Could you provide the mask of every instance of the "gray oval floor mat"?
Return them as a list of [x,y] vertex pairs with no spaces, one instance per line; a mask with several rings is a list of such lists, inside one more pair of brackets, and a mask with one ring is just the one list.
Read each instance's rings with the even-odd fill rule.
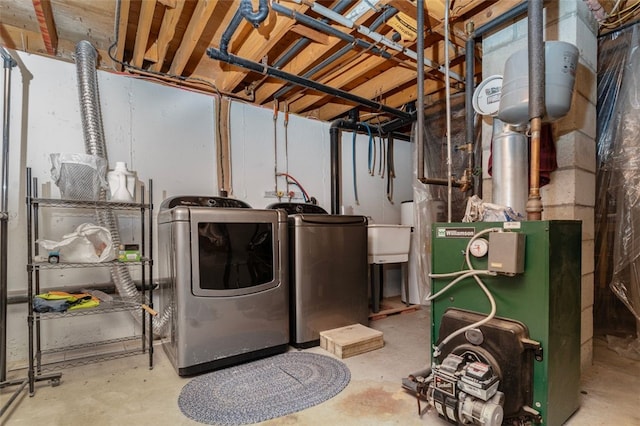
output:
[[193,379],[183,387],[178,402],[181,411],[188,417],[196,421],[207,424],[234,425],[249,424],[287,415],[314,406],[331,398],[340,392],[350,382],[350,371],[344,363],[328,356],[304,352],[290,352],[205,374]]

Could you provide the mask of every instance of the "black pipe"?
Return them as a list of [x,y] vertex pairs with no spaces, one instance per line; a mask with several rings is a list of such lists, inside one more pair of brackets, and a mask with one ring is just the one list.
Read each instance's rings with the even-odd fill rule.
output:
[[228,48],[228,45],[233,35],[237,29],[243,18],[252,24],[256,28],[266,19],[269,9],[267,0],[259,0],[258,11],[254,13],[251,0],[242,0],[232,19],[221,38],[220,45],[220,49],[226,53]]
[[473,37],[469,37],[466,42],[465,61],[466,66],[465,83],[465,106],[466,112],[465,116],[466,124],[466,143],[473,144],[474,140],[474,111],[472,105],[474,88],[475,88],[474,78],[475,72],[475,56],[474,52],[475,48],[475,41]]
[[[341,194],[341,143],[340,139],[341,131],[338,127],[333,125],[337,122],[334,121],[330,127],[330,165],[331,187],[331,214],[340,214]],[[344,120],[337,120],[340,122],[344,122]]]
[[367,129],[363,124],[343,119],[337,119],[330,124],[330,147],[331,169],[330,173],[331,179],[331,214],[340,214],[340,207],[342,202],[341,191],[341,170],[342,166],[341,155],[341,129],[349,129],[355,131],[367,131]]
[[480,40],[483,36],[486,33],[493,30],[507,22],[517,18],[524,14],[528,9],[528,1],[525,1],[496,18],[481,26],[475,29],[473,36],[476,40]]
[[[337,60],[353,49],[353,43],[350,43],[339,50],[308,71],[303,74],[303,77],[307,77],[309,78],[319,71]],[[383,11],[383,13],[374,21],[370,27],[371,30],[374,31],[399,11],[391,6]],[[274,94],[274,99],[278,99],[290,91],[294,87],[288,86],[281,89]]]
[[390,59],[392,55],[385,51],[379,49],[373,44],[357,38],[349,34],[343,32],[322,21],[312,18],[293,10],[287,8],[277,3],[272,3],[272,9],[276,12],[282,14],[291,18],[308,26],[339,38],[348,43],[352,43],[367,51],[381,56],[386,59]]
[[259,73],[265,74],[297,85],[306,88],[315,90],[349,101],[371,108],[374,110],[388,113],[400,117],[409,119],[412,115],[405,112],[368,99],[357,96],[345,91],[328,86],[272,67],[255,62],[227,53],[215,48],[208,48],[206,52],[209,57]]
[[543,0],[530,0],[528,11],[528,55],[529,65],[528,69],[529,87],[529,119],[538,118],[542,118],[545,113],[545,101],[544,97],[545,79],[545,56],[543,36]]
[[[470,36],[466,42],[465,49],[465,61],[466,67],[465,82],[465,120],[466,142],[468,146],[473,147],[475,142],[475,112],[472,104],[473,98],[473,94],[475,87],[475,42],[474,38]],[[470,172],[473,172],[475,161],[475,151],[471,148],[469,152],[467,168]],[[478,190],[477,185],[472,184],[472,188],[474,195],[478,195]]]
[[417,10],[417,100],[416,150],[417,164],[417,179],[421,182],[425,183],[424,150],[424,0],[417,0],[416,4]]
[[430,185],[447,186],[448,186],[450,181],[453,187],[462,187],[462,183],[461,183],[453,178],[449,180],[445,178],[428,178],[422,177],[424,178],[420,179],[421,183]]
[[240,9],[243,17],[256,28],[265,20],[268,15],[269,8],[267,0],[259,0],[258,11],[253,13],[253,7],[250,0],[241,0]]
[[[465,61],[466,65],[465,84],[465,108],[466,130],[466,139],[468,144],[475,144],[475,113],[472,104],[473,94],[475,86],[475,43],[481,40],[485,33],[492,31],[502,25],[523,15],[528,9],[528,2],[525,1],[489,22],[475,29],[468,37],[465,48]],[[474,195],[481,195],[481,177],[473,186]],[[470,150],[469,167],[474,167],[476,158],[475,154],[475,150]]]

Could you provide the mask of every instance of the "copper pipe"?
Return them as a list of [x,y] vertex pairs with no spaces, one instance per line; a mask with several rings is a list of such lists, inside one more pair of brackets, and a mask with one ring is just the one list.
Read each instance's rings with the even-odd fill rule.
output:
[[530,123],[531,129],[531,141],[530,164],[530,173],[529,196],[526,207],[527,215],[527,220],[541,220],[541,215],[543,208],[540,195],[539,181],[540,159],[540,144],[542,120],[539,116],[532,119]]

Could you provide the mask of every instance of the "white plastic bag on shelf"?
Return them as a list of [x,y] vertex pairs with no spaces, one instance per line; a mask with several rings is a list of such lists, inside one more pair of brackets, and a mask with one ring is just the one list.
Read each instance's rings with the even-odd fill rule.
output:
[[101,188],[107,188],[106,174],[107,170],[107,161],[103,158],[98,156],[80,153],[54,153],[50,155],[52,167],[51,174],[54,183],[59,187],[62,198],[78,200],[98,200]]
[[110,261],[116,259],[116,253],[109,230],[103,227],[89,223],[85,223],[78,226],[74,232],[64,235],[62,241],[41,240],[37,240],[42,254],[53,251],[58,251],[60,262],[75,263],[94,263]]

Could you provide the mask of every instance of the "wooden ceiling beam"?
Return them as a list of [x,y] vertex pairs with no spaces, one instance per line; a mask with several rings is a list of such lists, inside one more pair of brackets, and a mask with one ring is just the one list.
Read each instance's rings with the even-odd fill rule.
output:
[[[269,53],[272,48],[290,31],[295,22],[291,19],[287,17],[278,15],[271,10],[268,16],[259,29],[252,29],[248,37],[243,41],[241,46],[237,49],[235,55],[243,58],[258,62]],[[236,88],[242,81],[248,72],[235,68],[225,73],[222,85],[222,90],[228,92],[234,92]],[[297,5],[292,9],[304,14],[309,8],[305,5]],[[234,47],[238,44],[236,40]],[[271,20],[275,20],[272,22],[267,22]]]
[[164,14],[159,34],[155,44],[157,52],[157,59],[155,63],[150,66],[150,71],[158,72],[161,71],[169,46],[169,45],[175,34],[176,26],[181,15],[185,4],[185,0],[175,0],[172,7],[167,6]]
[[131,62],[132,67],[142,68],[144,56],[147,51],[147,45],[149,38],[154,12],[155,12],[156,0],[147,0],[141,2],[141,8],[137,26],[133,56]]
[[53,14],[50,0],[33,0],[32,2],[39,25],[42,38],[45,46],[46,52],[55,57],[58,45],[58,36]]
[[181,43],[175,54],[170,68],[169,73],[173,75],[181,75],[202,35],[217,4],[215,1],[198,1],[196,7],[190,20]]
[[113,64],[114,68],[118,71],[123,71],[122,63],[124,60],[124,56],[126,41],[127,30],[129,18],[130,0],[120,0],[120,3],[118,27],[116,50],[113,54],[117,62]]
[[[382,102],[387,105],[398,108],[407,103],[417,100],[417,84],[414,84],[400,91],[394,93],[382,99]],[[436,80],[426,80],[424,93],[426,97],[434,97],[438,99],[445,96],[444,87],[444,83]],[[452,95],[459,92],[461,90],[451,87],[451,93]]]
[[329,42],[329,36],[326,34],[310,28],[300,24],[295,24],[291,26],[291,31],[292,31],[317,43],[327,45]]
[[526,0],[509,0],[511,1],[489,2],[489,6],[484,9],[480,12],[465,20],[465,25],[470,22],[474,23],[475,29],[495,19],[501,15],[517,6]]
[[[363,63],[341,72],[337,72],[329,78],[322,79],[321,82],[332,87],[344,89],[344,86],[382,66],[388,60],[378,57],[372,57]],[[328,97],[323,94],[310,93],[298,101],[291,103],[291,107],[292,111],[302,111],[318,102],[322,99]],[[425,56],[433,54],[433,48],[431,47],[425,51]],[[416,72],[416,68],[412,67],[412,71],[415,76]],[[399,55],[400,52],[395,51],[395,56]],[[413,67],[416,65],[412,63]]]
[[[298,54],[299,57],[308,59],[302,60],[293,59],[281,69],[285,72],[296,75],[302,75],[308,70],[318,63],[328,51],[344,42],[334,36],[330,36],[328,45],[321,45],[312,43],[306,47],[303,51]],[[255,102],[259,104],[263,103],[284,85],[280,80],[271,79],[265,81],[255,92]],[[375,11],[370,10],[360,17],[356,23],[361,24],[375,14]],[[352,33],[356,30],[354,29],[349,31]],[[311,58],[317,60],[309,60]]]
[[[403,86],[411,81],[416,79],[416,70],[396,67],[375,77],[360,85],[349,93],[368,99],[383,99],[396,88]],[[343,105],[327,104],[317,109],[317,117],[324,120],[338,116],[353,108],[353,105]],[[461,65],[456,65],[451,71],[460,71],[456,69],[461,67]],[[440,46],[437,53],[442,56],[442,47]],[[425,81],[425,93],[427,90],[427,81]],[[291,111],[300,113],[303,111]],[[439,82],[436,84],[445,84]],[[460,62],[461,58],[456,61]]]
[[[428,33],[437,34],[444,38],[444,27],[443,23],[444,9],[444,2],[432,1],[425,1],[425,22]],[[417,10],[416,5],[404,0],[392,0],[391,5],[395,7],[400,11],[408,15],[413,19],[417,19]],[[464,46],[466,39],[464,32],[457,31],[452,25],[450,35],[451,42],[459,46]],[[463,0],[463,10],[469,9],[469,3],[475,3],[474,7],[486,0]]]
[[[374,99],[379,100],[388,92],[416,78],[416,74],[415,70],[403,69],[393,69],[390,74],[384,73],[376,77],[369,80],[350,92],[351,94],[369,99]],[[345,105],[327,104],[317,108],[317,114],[318,118],[327,116],[336,117],[352,109],[354,105]],[[295,105],[289,105],[292,111],[300,114],[300,111],[294,110]]]
[[26,52],[45,52],[46,48],[40,33],[9,25],[1,25],[2,33],[2,37],[1,41],[4,46],[10,49],[20,50]]

